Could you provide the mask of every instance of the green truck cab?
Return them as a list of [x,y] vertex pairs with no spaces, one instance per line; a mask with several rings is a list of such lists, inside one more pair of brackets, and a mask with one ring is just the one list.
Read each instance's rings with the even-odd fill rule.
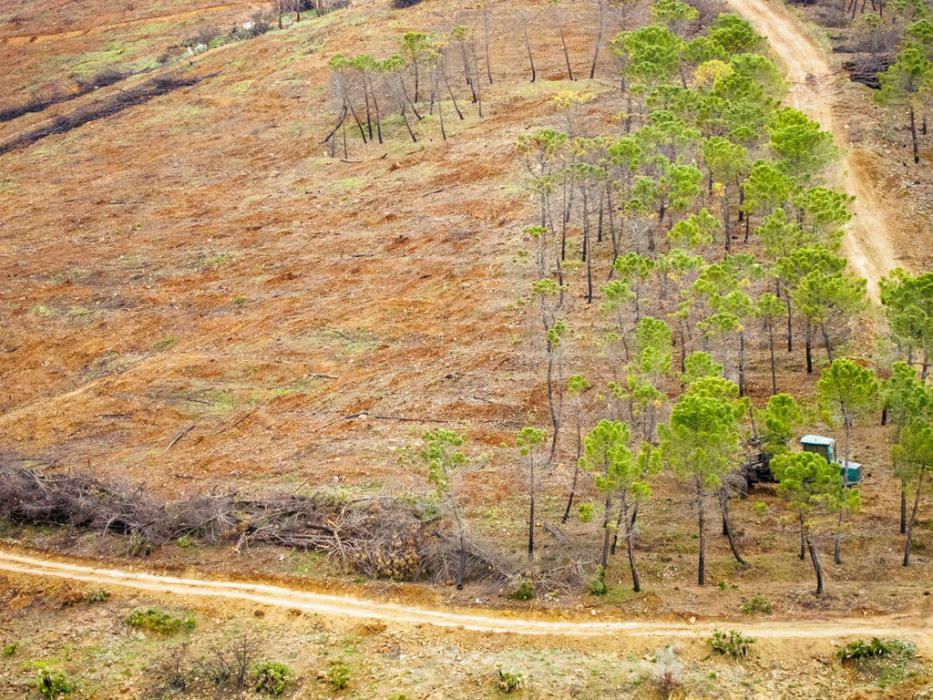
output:
[[835,438],[810,434],[802,437],[800,442],[804,451],[816,453],[822,455],[828,463],[834,463],[839,465],[845,486],[857,485],[862,480],[862,465],[854,462],[846,462],[837,458]]

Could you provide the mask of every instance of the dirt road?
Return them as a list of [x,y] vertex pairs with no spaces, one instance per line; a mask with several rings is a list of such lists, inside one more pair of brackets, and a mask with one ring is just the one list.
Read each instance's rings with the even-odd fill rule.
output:
[[[405,625],[430,625],[436,627],[468,630],[482,633],[584,637],[619,635],[639,637],[689,638],[705,637],[725,623],[698,622],[694,624],[673,622],[584,620],[574,621],[559,621],[464,611],[431,609],[345,596],[322,594],[273,585],[168,576],[134,571],[95,567],[61,560],[51,560],[0,549],[0,573],[64,579],[102,586],[111,586],[185,598],[200,597],[229,599],[276,607],[301,610],[331,617],[366,619]],[[829,639],[853,636],[894,636],[913,639],[920,649],[933,649],[930,621],[906,616],[840,619],[800,622],[727,623],[728,627],[751,633],[759,639]]]
[[783,65],[789,88],[787,102],[820,123],[824,129],[832,133],[844,157],[835,175],[839,185],[856,198],[852,204],[853,218],[844,241],[844,250],[853,269],[867,280],[870,297],[878,301],[878,280],[898,265],[887,224],[894,217],[874,188],[874,184],[857,152],[850,149],[845,132],[834,117],[835,86],[838,77],[824,50],[819,47],[799,20],[785,6],[781,0],[728,0],[730,5],[749,20],[758,32],[766,36],[775,55]]

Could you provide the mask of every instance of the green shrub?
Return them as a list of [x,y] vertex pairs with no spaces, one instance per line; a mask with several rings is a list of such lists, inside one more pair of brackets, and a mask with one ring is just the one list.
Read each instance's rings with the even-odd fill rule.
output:
[[88,595],[87,600],[90,603],[99,603],[107,601],[110,597],[110,593],[105,590],[101,589],[93,592]]
[[708,641],[713,651],[719,654],[727,656],[734,659],[744,658],[749,656],[754,639],[746,636],[735,630],[730,630],[727,632],[723,632],[716,630]]
[[12,642],[7,644],[2,647],[2,656],[7,657],[13,656],[16,652],[19,646],[18,642]]
[[176,539],[176,545],[181,548],[186,549],[191,547],[196,544],[195,538],[189,534],[186,534],[181,536]]
[[841,662],[854,661],[896,655],[911,657],[916,653],[913,644],[899,640],[884,640],[877,638],[872,638],[870,642],[859,640],[851,642],[837,652],[837,656]]
[[526,579],[521,579],[513,592],[513,598],[522,601],[529,601],[535,598],[535,589],[533,583]]
[[257,665],[254,670],[254,687],[257,692],[276,697],[283,695],[291,679],[291,671],[286,665],[275,662],[264,662]]
[[757,516],[761,517],[768,513],[769,508],[767,503],[760,501],[756,501],[754,504],[754,510]]
[[326,676],[327,680],[335,690],[342,690],[348,686],[351,676],[351,671],[349,666],[343,661],[335,661],[330,664]]
[[869,642],[858,640],[850,643],[836,653],[842,663],[854,665],[862,676],[875,677],[882,689],[902,683],[916,673],[916,647],[912,642],[894,639],[885,640],[874,638]]
[[595,512],[593,504],[588,502],[579,503],[578,510],[578,516],[582,523],[587,523],[591,522]]
[[763,596],[756,595],[742,603],[740,607],[740,612],[745,615],[751,615],[756,613],[760,613],[770,615],[773,610],[772,602]]
[[498,668],[498,687],[500,691],[506,694],[510,694],[523,686],[523,675],[520,673],[516,673],[505,671],[501,668]]
[[182,618],[154,608],[138,609],[131,612],[124,620],[127,625],[136,628],[143,629],[165,635],[171,635],[183,630],[192,630],[195,626],[195,619],[193,615],[189,614]]
[[603,596],[607,594],[609,590],[609,588],[605,580],[605,569],[601,567],[600,568],[597,575],[592,578],[589,585],[590,593],[596,596]]
[[76,690],[76,684],[68,680],[66,676],[60,672],[52,671],[46,668],[40,668],[38,675],[35,682],[35,688],[42,697],[50,700],[54,700],[62,696],[70,694]]

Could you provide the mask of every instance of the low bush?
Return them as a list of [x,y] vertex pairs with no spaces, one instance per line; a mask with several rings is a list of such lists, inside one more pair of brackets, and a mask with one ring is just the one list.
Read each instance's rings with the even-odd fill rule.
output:
[[342,690],[347,687],[351,678],[351,670],[348,664],[343,661],[336,661],[331,663],[326,674],[326,679],[335,690]]
[[516,690],[520,689],[523,685],[523,676],[521,673],[505,671],[501,668],[498,668],[498,678],[497,685],[499,690],[506,694],[510,694]]
[[605,570],[601,567],[599,571],[590,581],[589,588],[591,594],[597,596],[603,596],[607,594],[609,590],[609,588],[605,580]]
[[108,591],[101,589],[94,591],[87,596],[87,603],[101,603],[107,601],[111,595]]
[[756,595],[742,603],[740,607],[740,612],[745,615],[750,615],[758,613],[769,615],[773,612],[773,607],[771,601],[761,595]]
[[906,655],[912,657],[916,651],[910,642],[898,640],[884,640],[877,638],[872,638],[869,642],[858,640],[851,642],[837,652],[837,656],[841,662],[852,661],[856,662],[866,659],[897,655]]
[[257,692],[275,697],[283,695],[291,679],[292,675],[290,670],[286,665],[276,662],[262,662],[255,667],[253,676],[254,678],[254,687]]
[[724,632],[716,630],[708,641],[713,651],[719,654],[727,656],[733,659],[745,658],[749,656],[754,639],[746,636],[735,630],[731,630]]
[[517,600],[522,601],[529,601],[535,598],[535,589],[533,583],[526,579],[521,579],[518,583],[513,593],[512,597]]
[[18,648],[18,642],[10,642],[12,643],[5,644],[2,648],[2,653],[1,651],[3,657],[9,657],[14,656]]
[[50,670],[46,668],[40,668],[35,682],[34,687],[41,697],[54,700],[63,696],[69,695],[75,691],[77,687],[75,683],[71,682],[63,673]]
[[165,635],[171,635],[183,630],[192,630],[195,626],[195,619],[193,615],[189,614],[182,618],[154,608],[133,610],[124,620],[125,624],[133,628],[143,629]]

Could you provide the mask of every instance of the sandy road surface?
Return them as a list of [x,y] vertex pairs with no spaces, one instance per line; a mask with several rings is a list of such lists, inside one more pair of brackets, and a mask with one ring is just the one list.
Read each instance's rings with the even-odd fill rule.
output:
[[[178,577],[92,566],[60,560],[53,560],[0,549],[0,573],[64,579],[104,586],[113,586],[184,598],[201,597],[234,600],[281,608],[296,609],[336,618],[369,619],[404,625],[428,625],[483,633],[583,637],[614,635],[641,637],[689,638],[708,636],[713,629],[724,625],[701,622],[694,624],[672,622],[583,620],[573,621],[497,616],[493,613],[432,609],[337,595],[323,594],[264,584]],[[894,636],[913,639],[923,651],[933,649],[930,621],[908,616],[859,618],[793,622],[727,623],[728,627],[749,632],[762,639],[828,639],[852,636]]]
[[730,5],[749,20],[758,32],[766,36],[774,53],[783,65],[789,88],[787,102],[820,123],[823,128],[832,133],[843,154],[841,167],[836,175],[840,185],[857,198],[852,204],[853,218],[844,241],[844,250],[854,270],[866,279],[870,296],[878,301],[878,280],[898,265],[888,229],[888,221],[893,220],[893,215],[874,189],[874,183],[857,154],[849,150],[846,135],[833,116],[836,76],[832,65],[825,52],[816,44],[800,21],[786,8],[781,0],[728,0]]

